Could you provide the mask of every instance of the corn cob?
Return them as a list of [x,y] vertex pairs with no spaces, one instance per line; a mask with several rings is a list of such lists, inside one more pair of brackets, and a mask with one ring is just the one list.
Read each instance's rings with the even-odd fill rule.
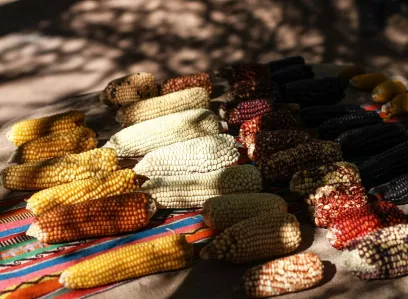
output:
[[259,160],[257,166],[261,173],[264,180],[271,183],[283,182],[291,179],[296,172],[307,169],[321,166],[326,164],[343,160],[341,150],[338,144],[333,142],[313,141],[313,142],[302,144],[290,149],[281,151],[271,155],[263,157]]
[[308,133],[300,131],[292,130],[274,130],[272,131],[262,131],[254,134],[254,138],[246,138],[245,145],[248,149],[248,157],[253,161],[257,161],[261,158],[278,152],[284,150],[291,148],[308,141],[310,137]]
[[159,94],[158,89],[158,85],[155,78],[153,74],[149,73],[143,72],[129,75],[114,80],[108,83],[105,89],[101,92],[100,99],[101,102],[107,105],[117,107],[121,105],[126,105],[140,100],[147,99],[153,97],[157,97]]
[[34,237],[43,243],[56,243],[69,242],[82,239],[107,236],[136,231],[146,226],[156,210],[154,202],[150,200],[147,194],[141,193],[130,193],[121,195],[103,198],[70,205],[57,207],[54,209],[37,217],[31,225],[25,235]]
[[374,102],[380,103],[382,104],[390,101],[396,96],[399,94],[406,92],[407,90],[406,86],[400,81],[396,80],[388,80],[376,86],[372,92],[372,97]]
[[215,71],[215,74],[219,77],[224,79],[228,81],[230,85],[240,81],[247,80],[252,80],[267,79],[270,77],[270,73],[267,67],[260,63],[240,63],[238,64],[234,64],[222,67]]
[[112,136],[105,146],[106,147],[115,148],[119,157],[133,157],[142,156],[158,148],[178,142],[182,142],[191,139],[219,133],[218,121],[215,114],[208,110],[204,109],[195,109],[171,114],[130,126],[124,129]]
[[408,114],[408,92],[407,92],[400,94],[395,97],[389,102],[386,104],[382,106],[382,112],[386,113],[387,117],[390,118],[401,115],[405,115]]
[[384,193],[384,200],[391,202],[395,204],[404,204],[408,203],[408,174],[405,174],[392,180],[387,186]]
[[364,187],[358,184],[349,184],[340,183],[336,184],[328,185],[318,188],[315,192],[310,194],[306,201],[309,206],[309,213],[312,220],[317,227],[327,227],[331,222],[336,220],[339,216],[348,211],[359,208],[367,204],[367,198]]
[[218,135],[211,135],[169,145],[155,150],[147,154],[134,168],[135,172],[145,175],[151,178],[163,176],[169,176],[182,175],[192,173],[204,173],[221,169],[225,167],[230,166],[237,163],[239,156],[238,150],[235,146],[235,140],[231,135],[223,134]]
[[314,76],[314,72],[312,71],[312,67],[309,65],[300,64],[298,65],[294,65],[287,67],[284,68],[274,72],[271,75],[271,79],[275,82],[280,86],[296,81],[311,78],[315,77]]
[[246,194],[234,194],[226,195],[210,198],[203,203],[202,215],[206,225],[218,231],[222,231],[239,222],[246,219],[257,216],[262,213],[286,213],[288,208],[285,200],[278,195],[266,193],[250,193]]
[[272,73],[290,66],[297,65],[301,65],[305,64],[305,59],[301,56],[292,56],[290,57],[284,58],[282,59],[269,62],[266,64],[270,71]]
[[158,203],[158,208],[162,209],[175,208],[193,208],[202,207],[203,203],[209,198],[220,195],[236,193],[243,193],[260,192],[262,185],[261,177],[255,166],[251,165],[239,165],[202,174],[201,173],[184,175],[154,178],[145,183],[142,187],[142,191],[149,193],[153,199]]
[[145,177],[137,176],[133,170],[127,169],[123,169],[112,173],[102,178],[91,178],[64,184],[49,188],[38,192],[34,194],[28,199],[26,208],[36,215],[38,215],[47,212],[56,207],[62,205],[68,205],[105,197],[123,194],[138,191],[140,186],[147,178]]
[[324,265],[316,254],[310,252],[306,252],[282,258],[259,265],[246,271],[242,279],[243,281],[242,285],[247,296],[257,298],[262,298],[305,290],[315,286],[324,278]]
[[360,176],[359,171],[356,165],[348,162],[337,162],[330,164],[326,165],[316,168],[300,171],[294,174],[290,183],[290,190],[295,193],[302,195],[307,195],[315,191],[317,188],[337,183],[357,184],[361,184],[361,180]]
[[350,210],[342,214],[331,222],[328,227],[327,239],[334,248],[342,250],[348,242],[362,236],[366,235],[375,230],[399,224],[407,223],[404,212],[399,209],[398,207],[391,203],[385,202],[377,202],[373,204],[369,204],[354,210]]
[[408,166],[408,157],[407,153],[408,149],[408,142],[404,143],[396,146],[378,155],[372,157],[366,160],[360,164],[358,164],[360,171],[361,177],[364,185],[368,188],[374,187],[382,184],[387,183],[394,178],[406,173]]
[[248,263],[253,261],[266,259],[282,255],[287,254],[297,249],[301,241],[301,237],[300,226],[295,216],[291,214],[277,212],[279,213],[264,213],[258,216],[241,221],[228,228],[214,239],[213,241],[201,250],[200,257],[204,259],[211,259],[224,260],[235,264]]
[[360,112],[346,115],[341,117],[331,119],[323,123],[319,128],[319,134],[322,139],[334,140],[342,133],[352,129],[359,128],[370,125],[381,123],[382,119],[376,111],[363,111],[365,112]]
[[358,75],[351,78],[350,83],[350,85],[356,89],[370,92],[378,85],[386,81],[387,81],[387,77],[384,74],[380,73],[368,73],[366,74]]
[[326,121],[330,119],[335,118],[341,117],[346,115],[365,111],[360,105],[351,105],[343,104],[345,105],[338,104],[340,105],[323,105],[308,107],[301,109],[300,113],[300,117],[302,121],[305,126],[310,128],[314,127],[318,127]]
[[208,73],[198,73],[194,74],[186,75],[168,79],[161,83],[161,95],[165,95],[171,93],[195,87],[199,87],[203,88],[207,91],[208,95],[211,95],[212,89],[212,84],[210,80],[210,77]]
[[7,134],[7,139],[17,146],[19,146],[28,141],[30,141],[53,133],[70,131],[71,130],[84,125],[85,116],[82,112],[76,111],[70,111],[66,112],[49,116],[40,118],[21,121],[13,125],[11,129]]
[[350,80],[353,77],[366,73],[366,71],[362,68],[358,66],[352,65],[348,66],[346,66],[342,69],[338,75],[338,77],[346,80]]
[[335,104],[345,97],[345,93],[344,91],[347,86],[342,79],[336,78],[323,78],[321,79],[315,78],[292,82],[287,84],[283,88],[283,96],[286,102],[291,102],[298,103],[302,107],[306,107],[320,105],[330,105]]
[[90,151],[79,154],[73,154],[42,161],[28,163],[20,165],[14,165],[4,169],[0,173],[0,181],[4,188],[12,190],[40,190],[75,181],[91,178],[101,178],[119,169],[115,151],[111,149],[95,149]]
[[171,235],[148,241],[124,246],[118,249],[114,249],[85,260],[74,265],[65,270],[61,275],[59,281],[65,287],[71,289],[76,289],[89,288],[156,273],[167,271],[177,270],[191,266],[193,255],[193,245],[187,242],[184,235]]
[[266,98],[271,99],[271,101],[280,101],[281,95],[278,85],[274,82],[270,80],[248,80],[240,81],[232,85],[231,85],[230,89],[227,94],[228,100],[237,103],[241,102],[255,99]]
[[124,127],[127,127],[131,125],[173,113],[175,113],[191,109],[207,108],[209,107],[210,99],[206,90],[199,87],[195,87],[168,94],[163,96],[151,98],[133,103],[123,107],[119,110],[116,116],[116,120]]
[[27,142],[18,147],[15,156],[15,162],[22,163],[44,160],[56,157],[60,157],[69,154],[76,154],[90,150],[95,148],[97,144],[96,133],[91,129],[84,127],[79,127],[70,131],[69,131],[47,135]]
[[339,143],[341,146],[344,158],[351,158],[366,157],[379,154],[397,145],[408,141],[408,128],[404,125],[400,123],[380,123],[373,125],[367,126],[350,130],[343,133],[338,136],[335,141]]
[[398,277],[408,274],[408,226],[406,223],[377,230],[365,236],[352,241],[348,244],[346,250],[343,252],[342,257],[346,269],[362,279],[385,279]]

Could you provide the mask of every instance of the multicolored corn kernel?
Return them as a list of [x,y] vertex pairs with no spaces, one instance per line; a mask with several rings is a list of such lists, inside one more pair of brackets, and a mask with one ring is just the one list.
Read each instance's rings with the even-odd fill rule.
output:
[[305,63],[305,59],[301,56],[292,56],[290,57],[289,57],[277,60],[271,61],[266,64],[270,71],[272,73],[290,66],[299,65],[304,65]]
[[168,79],[162,82],[161,87],[161,95],[165,95],[171,93],[195,87],[199,87],[203,88],[207,91],[208,95],[211,95],[212,89],[212,84],[210,80],[210,75],[207,73],[201,72],[203,73],[199,73],[193,74],[180,76]]
[[350,85],[356,89],[358,90],[372,92],[375,87],[380,84],[388,80],[387,76],[386,76],[382,73],[365,73],[367,74],[363,74],[352,77],[350,81]]
[[274,82],[268,79],[263,80],[260,79],[256,80],[247,80],[239,81],[231,86],[227,94],[228,100],[237,103],[244,101],[252,100],[256,99],[265,98],[271,99],[272,102],[281,100],[281,93],[278,85]]
[[222,231],[243,220],[260,215],[262,213],[286,213],[288,208],[285,200],[281,197],[275,194],[265,193],[248,193],[246,194],[232,194],[219,196],[207,199],[203,205],[203,208],[201,214],[206,225],[218,231]]
[[26,233],[26,235],[34,237],[43,243],[56,243],[69,242],[82,239],[107,236],[136,231],[146,226],[149,222],[156,210],[155,204],[146,193],[135,192],[126,194],[103,198],[71,205],[58,207],[48,212],[36,217]]
[[400,205],[408,203],[408,173],[398,177],[391,180],[389,184],[386,186],[384,194],[384,200],[391,202],[395,204]]
[[310,194],[306,201],[309,206],[310,217],[316,226],[325,228],[333,221],[341,215],[350,210],[357,209],[367,204],[368,200],[366,195],[366,191],[362,185],[356,184],[351,184],[339,183],[337,184],[329,185],[319,188],[314,192]]
[[363,237],[353,240],[347,245],[345,250],[342,255],[344,265],[348,271],[362,279],[370,280],[373,279],[386,279],[400,277],[408,274],[408,224],[401,224],[392,226],[374,231]]
[[386,114],[388,118],[391,118],[397,116],[404,115],[408,114],[408,92],[407,92],[400,94],[395,97],[389,102],[387,104],[383,105],[381,110]]
[[358,75],[360,75],[366,73],[365,69],[364,69],[361,67],[353,65],[348,65],[350,66],[346,66],[339,72],[338,77],[347,80],[349,80]]
[[392,100],[397,95],[408,91],[407,90],[406,86],[400,81],[396,80],[388,80],[378,85],[373,89],[372,94],[372,98],[374,102],[383,104],[388,102]]
[[236,107],[226,112],[226,116],[225,118],[229,125],[241,125],[245,121],[272,111],[273,109],[273,105],[269,99],[259,99],[255,100],[251,100],[239,103]]
[[378,229],[395,225],[407,223],[404,212],[399,209],[398,207],[391,203],[385,202],[377,202],[372,204],[368,204],[357,209],[349,210],[333,220],[328,226],[327,239],[334,248],[341,250],[345,247],[348,242]]
[[312,78],[314,77],[314,73],[311,66],[309,65],[301,64],[297,64],[299,65],[292,65],[276,71],[271,74],[271,80],[275,82],[280,86],[296,81],[301,80]]
[[258,216],[241,221],[228,228],[214,239],[213,241],[201,250],[200,255],[201,259],[211,259],[224,260],[235,264],[248,263],[254,261],[266,259],[290,253],[299,247],[301,240],[301,233],[299,223],[294,215],[285,213],[277,212],[279,213],[264,213]]
[[317,285],[324,278],[324,265],[316,254],[309,252],[301,253],[271,261],[249,269],[243,276],[242,286],[247,296],[257,298],[262,298],[296,292],[308,289]]
[[331,164],[326,165],[316,168],[300,171],[294,174],[290,183],[290,190],[295,193],[305,196],[315,191],[317,188],[338,183],[361,184],[361,180],[359,171],[356,165],[348,162],[336,162]]
[[258,63],[239,63],[225,66],[220,68],[215,72],[217,76],[224,79],[228,81],[230,85],[234,84],[237,82],[245,80],[250,80],[269,79],[270,75],[269,69],[264,64]]

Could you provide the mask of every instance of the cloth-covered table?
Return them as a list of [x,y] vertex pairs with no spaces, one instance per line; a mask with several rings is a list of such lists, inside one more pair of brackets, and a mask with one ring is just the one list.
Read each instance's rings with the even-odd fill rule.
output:
[[[212,238],[213,232],[204,225],[198,210],[175,211],[158,211],[148,228],[136,233],[106,238],[85,240],[77,242],[51,245],[42,244],[33,238],[25,236],[25,232],[33,220],[33,216],[25,207],[25,201],[31,193],[16,192],[0,189],[0,298],[33,298],[39,296],[43,298],[139,298],[143,299],[178,298],[245,298],[244,294],[235,290],[243,274],[251,265],[233,265],[216,261],[205,261],[195,257],[192,268],[179,271],[157,274],[88,290],[67,290],[58,283],[58,276],[66,267],[84,259],[123,245],[152,239],[163,235],[176,233],[186,233],[189,241],[195,243],[196,253]],[[362,281],[344,270],[340,256],[341,252],[331,247],[325,237],[326,230],[313,227],[307,219],[301,204],[286,190],[276,190],[288,200],[291,211],[297,215],[301,223],[303,242],[296,252],[311,251],[319,255],[324,262],[325,268],[325,278],[317,287],[300,293],[284,295],[279,298],[408,298],[408,277],[379,281]],[[0,131],[0,169],[5,168],[15,148],[4,136],[14,122],[24,119],[39,117],[75,109],[85,112],[88,126],[97,131],[101,146],[114,133],[120,129],[114,118],[114,113],[98,101],[99,93],[83,95],[36,110],[28,115],[23,115],[2,127]],[[348,89],[344,103],[357,103],[365,106],[367,110],[375,110],[379,107],[366,105],[369,101],[367,95]],[[313,67],[318,76],[329,76],[337,73],[339,67],[324,65],[317,65]],[[125,160],[120,162],[123,167],[133,167],[137,160]]]

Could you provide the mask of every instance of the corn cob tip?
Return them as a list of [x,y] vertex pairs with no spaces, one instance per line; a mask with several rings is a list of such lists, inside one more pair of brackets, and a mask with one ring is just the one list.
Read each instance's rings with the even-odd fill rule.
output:
[[105,92],[103,90],[100,94],[99,99],[100,102],[105,105],[109,108],[113,109],[117,109],[118,107],[118,105],[116,105],[110,101],[109,100]]
[[371,265],[366,262],[366,259],[362,259],[359,254],[358,250],[346,250],[342,252],[341,257],[343,261],[343,265],[348,271],[353,272],[371,272],[376,270],[376,269],[375,265]]
[[228,123],[225,121],[220,121],[219,124],[219,129],[220,133],[223,133],[228,131]]
[[29,236],[33,237],[37,239],[38,239],[40,230],[36,222],[33,222],[29,227],[27,231],[26,230],[26,235]]

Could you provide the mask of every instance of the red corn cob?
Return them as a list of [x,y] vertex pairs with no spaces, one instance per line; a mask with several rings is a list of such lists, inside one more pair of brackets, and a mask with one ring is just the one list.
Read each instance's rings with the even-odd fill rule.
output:
[[405,214],[398,207],[391,203],[381,201],[363,206],[358,209],[349,210],[332,221],[328,226],[329,230],[327,234],[327,238],[332,246],[337,249],[342,250],[348,242],[378,229],[399,224],[406,224]]
[[235,64],[222,67],[215,72],[217,76],[226,79],[229,83],[231,85],[239,81],[246,80],[256,80],[270,77],[270,73],[268,67],[263,64],[259,63],[242,63],[238,64]]
[[168,79],[163,82],[161,86],[161,96],[166,94],[171,93],[178,91],[195,87],[201,87],[207,90],[208,94],[211,95],[212,89],[212,85],[210,79],[209,73],[195,73],[197,74],[185,75]]
[[227,94],[228,99],[234,102],[238,102],[256,99],[263,98],[268,98],[274,101],[281,101],[281,93],[278,85],[274,82],[268,79],[259,79],[257,80],[245,80],[237,82],[231,86]]

